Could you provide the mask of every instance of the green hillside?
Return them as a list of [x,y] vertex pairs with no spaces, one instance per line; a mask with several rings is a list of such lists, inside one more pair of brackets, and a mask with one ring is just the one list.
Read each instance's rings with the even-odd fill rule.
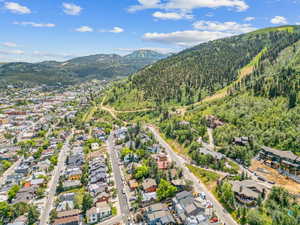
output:
[[[213,134],[219,150],[234,159],[238,159],[248,165],[256,153],[259,145],[265,145],[279,149],[292,151],[296,154],[300,155],[300,57],[300,44],[299,27],[282,27],[278,28],[266,29],[235,37],[215,41],[200,45],[158,62],[138,72],[125,81],[117,83],[108,94],[107,103],[119,110],[131,110],[141,108],[155,108],[148,112],[138,112],[134,115],[124,113],[119,115],[124,119],[147,119],[157,123],[168,138],[174,139],[192,152],[196,141],[201,136],[206,137],[206,115],[214,115],[226,124],[215,129]],[[232,145],[232,138],[242,136],[251,137],[254,144],[250,146],[238,146]],[[190,61],[199,60],[199,64],[193,64],[189,67],[180,68],[183,64]],[[189,98],[193,100],[191,103],[201,100],[203,101],[184,107],[180,106],[188,103]],[[213,66],[211,61],[201,61],[210,59],[215,63],[220,59],[220,63]],[[180,121],[188,121],[189,125],[180,126]],[[244,52],[231,46],[243,46]],[[174,111],[179,111],[185,107],[185,113],[178,114]],[[229,65],[236,69],[228,73]],[[253,49],[247,48],[246,43],[251,43]],[[219,54],[215,53],[218,45]],[[205,92],[210,97],[203,97]],[[202,68],[212,68],[209,71]],[[198,82],[202,79],[205,84]],[[211,51],[207,46],[211,46]],[[201,93],[200,98],[197,94]]]
[[75,58],[65,62],[47,61],[39,63],[25,63],[21,62],[0,64],[0,84],[19,83],[25,82],[29,84],[45,84],[54,85],[58,83],[65,84],[72,84],[90,79],[113,79],[127,76],[152,63],[167,56],[150,50],[140,50],[123,57],[115,54],[100,54]]
[[183,105],[188,105],[200,101],[222,89],[227,87],[235,81],[240,79],[241,71],[248,65],[252,65],[247,74],[251,73],[252,69],[256,69],[259,60],[270,59],[270,63],[272,64],[280,52],[287,47],[292,45],[300,39],[300,26],[285,26],[287,27],[269,28],[260,30],[246,34],[204,43],[157,62],[141,70],[135,74],[129,77],[129,82],[126,82],[122,85],[119,84],[115,93],[119,92],[119,96],[122,96],[122,101],[119,101],[118,95],[107,101],[118,106],[117,101],[124,102],[124,94],[129,96],[132,99],[133,92],[139,92],[139,96],[136,95],[136,99],[147,101],[154,101],[158,105],[164,104]]

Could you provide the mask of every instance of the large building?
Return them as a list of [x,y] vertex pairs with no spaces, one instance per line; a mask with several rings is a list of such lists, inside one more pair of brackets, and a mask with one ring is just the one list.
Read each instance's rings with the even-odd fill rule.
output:
[[278,170],[281,173],[300,183],[300,156],[295,155],[295,154],[290,151],[286,151],[278,150],[268,147],[263,146],[261,151],[260,152],[259,158],[267,165],[273,168]]

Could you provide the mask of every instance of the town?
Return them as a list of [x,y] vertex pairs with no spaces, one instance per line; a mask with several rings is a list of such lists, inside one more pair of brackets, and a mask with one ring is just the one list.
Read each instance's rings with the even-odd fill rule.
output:
[[[300,158],[290,152],[284,152],[263,146],[254,160],[256,168],[247,167],[238,161],[234,161],[223,154],[216,151],[212,139],[209,144],[200,138],[191,159],[177,153],[161,135],[155,126],[138,122],[125,124],[112,118],[101,109],[103,99],[102,92],[110,83],[94,81],[69,88],[62,92],[44,87],[40,89],[33,88],[23,89],[10,87],[1,98],[1,112],[0,116],[1,132],[0,202],[2,223],[12,225],[50,224],[59,225],[82,225],[86,224],[109,225],[125,224],[132,225],[181,224],[190,225],[237,224],[230,212],[246,210],[260,206],[272,192],[272,187],[276,184],[270,172],[275,169],[282,176],[289,177],[290,183],[299,184]],[[224,124],[214,117],[207,117],[208,131]],[[249,145],[251,139],[247,137],[237,137],[232,140],[233,145],[244,146]],[[177,126],[188,127],[190,122],[182,121]]]

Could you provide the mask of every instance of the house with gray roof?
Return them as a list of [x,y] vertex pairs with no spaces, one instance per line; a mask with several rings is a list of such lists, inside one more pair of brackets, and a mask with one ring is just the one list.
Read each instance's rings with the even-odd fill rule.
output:
[[263,198],[265,197],[267,192],[267,188],[261,184],[253,180],[244,180],[242,181],[230,181],[231,186],[232,184],[232,189],[238,202],[245,205],[250,206],[256,205],[257,201],[259,197]]

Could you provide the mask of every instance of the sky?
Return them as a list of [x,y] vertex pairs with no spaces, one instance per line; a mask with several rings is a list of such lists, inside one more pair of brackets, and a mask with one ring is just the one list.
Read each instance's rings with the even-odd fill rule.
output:
[[0,62],[20,61],[35,62],[47,60],[53,60],[64,61],[74,57],[102,53],[109,54],[114,53],[122,55],[128,54],[137,49],[149,49],[158,51],[163,53],[176,52],[200,43],[252,31],[260,28],[290,24],[300,24],[300,0],[62,0],[0,0]]

